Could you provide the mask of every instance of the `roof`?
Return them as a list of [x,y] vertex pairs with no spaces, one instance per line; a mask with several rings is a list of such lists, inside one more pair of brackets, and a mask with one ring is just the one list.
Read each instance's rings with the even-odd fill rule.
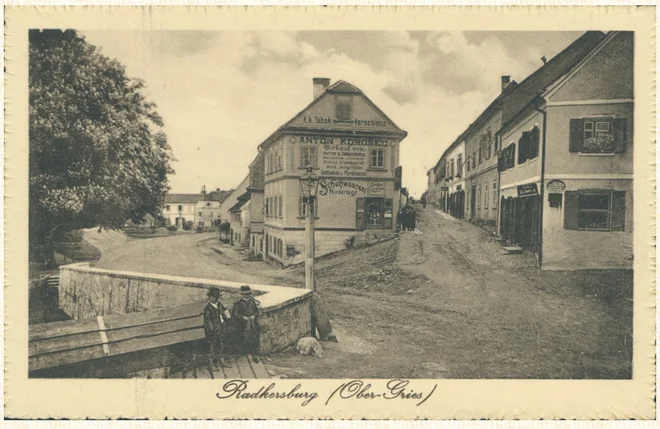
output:
[[384,116],[387,120],[391,122],[398,131],[402,134],[402,138],[407,137],[407,132],[403,130],[395,123],[358,88],[347,82],[339,79],[338,81],[326,88],[324,92],[317,97],[297,113],[288,121],[277,129],[257,147],[261,148],[266,145],[278,136],[283,131],[289,129],[296,129],[288,125],[292,122],[304,112],[316,103],[327,93],[338,93],[361,94],[370,105]]
[[564,75],[568,73],[602,42],[606,38],[606,34],[600,31],[588,31],[521,82],[513,92],[507,97],[506,102],[503,106],[502,128],[507,124],[523,109],[547,88],[551,84]]
[[245,192],[238,197],[237,198],[238,201],[228,210],[231,212],[240,210],[250,199],[250,194],[249,192]]
[[212,191],[207,194],[206,195],[203,199],[205,201],[216,201],[221,203],[225,201],[231,193],[234,190],[229,190],[225,191],[221,190],[215,190],[217,191]]
[[165,203],[187,203],[194,204],[205,199],[205,196],[201,194],[167,194],[165,197]]

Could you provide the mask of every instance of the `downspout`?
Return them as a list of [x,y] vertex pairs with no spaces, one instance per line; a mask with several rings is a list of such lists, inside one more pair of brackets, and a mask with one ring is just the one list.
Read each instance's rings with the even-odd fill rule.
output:
[[541,199],[539,221],[539,245],[538,258],[539,268],[542,269],[543,259],[543,222],[544,216],[545,196],[544,191],[545,177],[546,143],[547,116],[547,112],[539,108],[538,103],[540,98],[536,98],[534,105],[535,110],[543,115],[543,127],[541,141],[541,154],[542,158],[541,162],[540,183],[540,193]]

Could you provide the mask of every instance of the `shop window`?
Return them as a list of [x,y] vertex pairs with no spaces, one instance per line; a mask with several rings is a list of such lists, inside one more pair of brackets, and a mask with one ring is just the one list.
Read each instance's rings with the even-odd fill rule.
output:
[[384,149],[372,149],[371,152],[371,165],[370,163],[371,168],[384,168]]
[[599,190],[580,190],[576,191],[566,191],[564,201],[564,228],[569,229],[592,230],[609,230],[620,231],[624,230],[625,210],[625,191]]
[[[308,199],[309,198],[300,196],[299,199],[299,217],[305,218],[307,216],[308,204]],[[313,213],[315,218],[319,218],[318,203],[318,198],[314,198],[314,204]]]
[[336,119],[339,121],[352,121],[352,97],[344,95],[336,95]]
[[621,153],[625,152],[626,144],[626,118],[585,118],[581,119],[570,119],[570,127],[569,152],[592,153]]
[[356,201],[356,224],[358,228],[376,228],[391,229],[392,227],[393,213],[393,199],[377,198],[358,198]]
[[300,157],[301,161],[300,167],[317,167],[317,146],[300,146],[301,153]]

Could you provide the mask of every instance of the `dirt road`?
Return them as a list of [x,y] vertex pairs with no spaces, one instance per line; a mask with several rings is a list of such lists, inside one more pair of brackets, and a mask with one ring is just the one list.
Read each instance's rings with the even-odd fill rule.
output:
[[[317,263],[317,290],[323,298],[340,343],[324,343],[324,358],[302,356],[290,351],[272,355],[269,367],[273,372],[291,377],[329,378],[628,378],[631,373],[632,303],[632,272],[626,271],[542,272],[536,269],[532,255],[500,255],[498,244],[483,230],[466,222],[454,219],[429,207],[422,212],[418,231],[402,233],[398,239],[320,259]],[[300,286],[304,280],[302,267],[281,270],[260,262],[250,262],[218,254],[211,249],[214,234],[189,234],[145,240],[135,240],[107,250],[96,266],[109,268],[240,281]]]

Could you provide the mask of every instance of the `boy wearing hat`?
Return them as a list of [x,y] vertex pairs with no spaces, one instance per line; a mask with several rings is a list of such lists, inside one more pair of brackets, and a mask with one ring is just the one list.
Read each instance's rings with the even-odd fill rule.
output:
[[217,362],[219,356],[219,365],[223,367],[231,367],[225,361],[223,356],[224,350],[224,336],[226,320],[231,317],[226,307],[219,301],[220,291],[217,287],[212,287],[207,294],[209,300],[203,311],[205,337],[209,345],[212,365],[214,360]]
[[261,303],[253,297],[249,286],[245,285],[240,287],[241,298],[233,304],[232,313],[236,319],[239,331],[243,337],[244,343],[248,353],[252,353],[254,362],[259,362],[258,354],[259,340],[259,327],[255,320],[260,313],[258,306]]

